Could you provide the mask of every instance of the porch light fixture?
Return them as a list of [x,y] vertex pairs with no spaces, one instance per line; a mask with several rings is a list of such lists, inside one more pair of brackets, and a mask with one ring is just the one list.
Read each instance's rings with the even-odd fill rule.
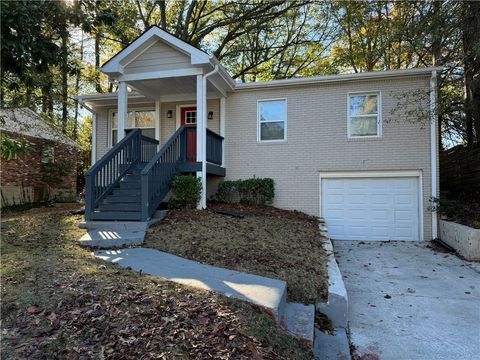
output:
[[167,118],[172,118],[172,110],[168,110],[167,113]]
[[213,111],[209,111],[211,112],[208,112],[208,119],[211,120],[213,119]]

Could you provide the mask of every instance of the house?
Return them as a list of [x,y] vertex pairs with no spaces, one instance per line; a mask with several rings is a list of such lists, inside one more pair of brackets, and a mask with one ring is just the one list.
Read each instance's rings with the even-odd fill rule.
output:
[[[429,68],[335,75],[246,83],[235,82],[215,58],[156,27],[151,27],[100,68],[118,87],[118,93],[79,96],[79,101],[93,113],[93,166],[87,177],[87,219],[148,219],[168,192],[171,178],[181,172],[195,172],[202,180],[203,192],[199,207],[206,208],[206,198],[214,193],[219,180],[269,177],[275,180],[275,207],[294,209],[325,218],[332,238],[350,240],[430,240],[437,235],[436,214],[429,211],[429,198],[438,194],[437,136],[435,120],[436,68]],[[410,94],[425,94],[414,97]]]
[[35,112],[27,108],[14,108],[10,109],[0,109],[0,129],[3,136],[16,140],[24,140],[29,144],[26,152],[18,155],[11,160],[1,159],[1,207],[29,203],[49,201],[73,201],[76,197],[76,180],[77,174],[76,165],[78,153],[78,146],[75,142],[47,123]]

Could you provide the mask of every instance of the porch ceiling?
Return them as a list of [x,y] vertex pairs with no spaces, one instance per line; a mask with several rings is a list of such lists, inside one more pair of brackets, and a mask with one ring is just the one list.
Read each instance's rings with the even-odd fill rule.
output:
[[[104,93],[102,94],[84,95],[79,97],[80,101],[86,104],[90,107],[94,109],[105,107],[115,107],[116,109],[118,103],[117,98],[117,93]],[[150,105],[155,102],[151,99],[137,92],[130,92],[128,98],[128,102],[129,106],[136,105]]]
[[[168,101],[173,101],[177,99],[181,100],[186,99],[196,99],[196,76],[185,76],[183,77],[175,77],[155,79],[145,80],[129,81],[128,85],[139,93],[153,100]],[[207,83],[207,96],[209,98],[222,96],[221,92],[208,80]],[[213,75],[212,77],[219,76],[217,75]]]

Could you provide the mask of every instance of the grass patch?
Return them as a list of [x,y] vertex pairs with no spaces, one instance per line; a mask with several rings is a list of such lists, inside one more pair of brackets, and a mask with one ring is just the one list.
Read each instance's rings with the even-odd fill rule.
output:
[[300,342],[276,331],[273,321],[255,307],[210,293],[180,286],[111,265],[93,257],[90,252],[78,247],[74,241],[84,232],[77,226],[82,217],[66,215],[66,209],[37,209],[32,212],[11,214],[2,221],[1,265],[2,324],[1,358],[53,359],[57,358],[80,359],[119,359],[158,358],[201,359],[218,358],[313,359],[312,353],[302,346]]
[[167,218],[149,229],[147,233],[145,246],[154,248],[200,262],[222,267],[285,280],[288,285],[288,300],[306,303],[314,303],[327,295],[327,257],[323,248],[318,228],[318,220],[299,212],[281,210],[271,207],[258,208],[238,205],[214,205],[214,207],[231,210],[243,214],[244,218],[236,218],[207,211],[187,210],[175,210],[169,211]]

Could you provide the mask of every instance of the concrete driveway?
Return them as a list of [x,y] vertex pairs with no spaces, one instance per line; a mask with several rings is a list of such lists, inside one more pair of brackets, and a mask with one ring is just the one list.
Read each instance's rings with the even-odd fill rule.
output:
[[426,243],[400,242],[367,242],[335,241],[334,246],[336,257],[343,275],[349,298],[349,312],[351,340],[360,358],[367,359],[395,360],[404,359],[408,360],[425,359],[432,360],[451,359],[480,359],[480,273],[478,264],[463,261],[454,255],[432,251]]

